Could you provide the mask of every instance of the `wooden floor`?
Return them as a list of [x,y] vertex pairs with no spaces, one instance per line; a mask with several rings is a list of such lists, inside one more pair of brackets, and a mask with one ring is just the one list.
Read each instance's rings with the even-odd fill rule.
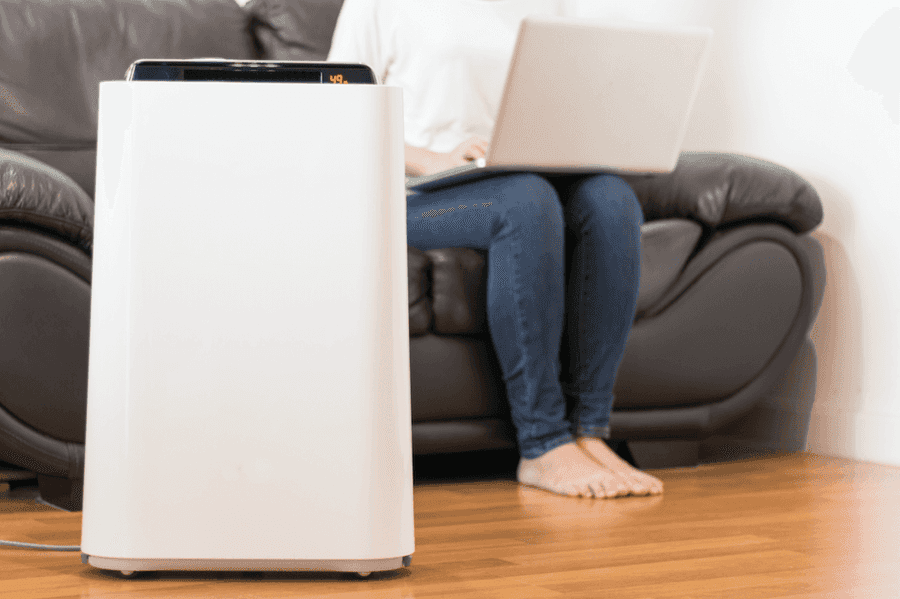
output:
[[[522,487],[503,474],[476,481],[418,482],[415,490],[416,548],[410,568],[361,580],[345,574],[217,574],[149,573],[128,581],[81,564],[79,554],[0,548],[0,598],[240,597],[249,598],[330,596],[380,599],[433,597],[658,599],[667,598],[900,598],[900,469],[806,454],[792,454],[677,470],[657,471],[667,489],[662,497],[607,500],[569,499]],[[65,513],[38,504],[18,491],[0,493],[0,539],[78,545],[80,538],[80,513]]]

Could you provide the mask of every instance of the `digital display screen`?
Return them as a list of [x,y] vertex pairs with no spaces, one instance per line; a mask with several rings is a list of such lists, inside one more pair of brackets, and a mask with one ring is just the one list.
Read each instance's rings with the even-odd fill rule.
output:
[[320,71],[289,69],[278,70],[272,69],[253,69],[227,70],[212,68],[199,69],[195,68],[187,68],[183,71],[183,81],[241,81],[276,82],[322,83],[322,76]]

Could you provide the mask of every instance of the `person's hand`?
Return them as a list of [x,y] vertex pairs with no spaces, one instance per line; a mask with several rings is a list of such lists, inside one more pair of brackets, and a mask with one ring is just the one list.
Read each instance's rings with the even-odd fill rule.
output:
[[435,152],[406,145],[406,171],[409,176],[419,176],[437,173],[454,167],[461,166],[485,156],[488,144],[485,139],[476,136],[468,139],[449,152],[445,153]]
[[478,136],[474,136],[459,144],[455,149],[448,153],[455,166],[460,166],[468,162],[476,160],[485,156],[488,145],[488,141]]

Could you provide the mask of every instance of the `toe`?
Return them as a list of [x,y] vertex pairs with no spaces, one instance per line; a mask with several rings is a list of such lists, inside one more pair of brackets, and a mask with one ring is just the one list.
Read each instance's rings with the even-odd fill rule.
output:
[[663,490],[663,486],[661,482],[657,480],[655,480],[648,483],[647,485],[648,489],[648,494],[653,495],[660,494]]
[[632,494],[641,496],[649,494],[651,491],[651,486],[641,479],[637,478],[632,478],[629,480],[630,486],[630,490]]
[[616,497],[625,496],[629,494],[629,490],[626,484],[622,480],[617,479],[614,484],[608,487],[609,491],[606,497]]
[[567,486],[564,494],[570,497],[583,497],[585,494],[585,489],[572,485],[571,486]]
[[606,498],[607,494],[604,484],[600,481],[594,481],[589,484],[589,487],[593,495],[592,496],[596,498]]

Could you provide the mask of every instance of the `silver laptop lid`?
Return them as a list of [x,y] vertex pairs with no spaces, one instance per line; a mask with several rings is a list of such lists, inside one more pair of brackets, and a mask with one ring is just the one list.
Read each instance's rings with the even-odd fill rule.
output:
[[537,170],[575,170],[594,169],[627,172],[669,172],[675,167],[711,44],[712,30],[697,28],[667,28],[640,24],[564,18],[528,17],[522,23],[486,162],[494,166],[528,165]]

